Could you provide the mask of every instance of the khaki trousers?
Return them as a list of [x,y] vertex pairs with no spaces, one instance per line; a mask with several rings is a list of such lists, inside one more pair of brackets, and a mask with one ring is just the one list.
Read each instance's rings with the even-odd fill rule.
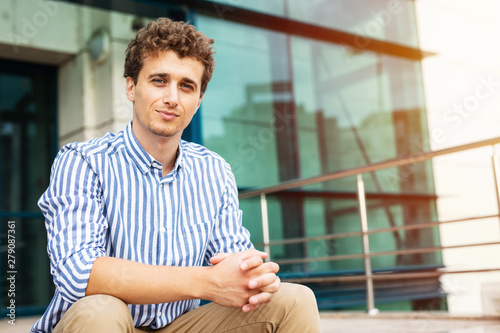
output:
[[131,333],[154,332],[162,333],[181,332],[192,333],[201,332],[205,333],[216,332],[241,332],[245,333],[266,332],[281,332],[285,333],[300,332],[320,332],[319,316],[316,301],[313,293],[309,288],[296,284],[282,283],[280,289],[274,296],[270,303],[264,304],[254,311],[246,313],[237,308],[224,307],[213,303],[206,304],[179,317],[165,327],[157,330],[146,328],[135,328],[129,309],[124,302],[117,298],[107,295],[97,295],[84,297],[72,305],[55,328],[54,333],[82,333],[87,332],[98,333],[102,332]]

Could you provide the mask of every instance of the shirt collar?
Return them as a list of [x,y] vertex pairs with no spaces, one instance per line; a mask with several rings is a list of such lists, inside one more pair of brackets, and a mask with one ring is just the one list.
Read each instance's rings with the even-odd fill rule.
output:
[[[127,150],[132,159],[136,164],[137,166],[144,174],[150,171],[151,167],[161,168],[161,164],[144,149],[135,136],[132,130],[132,120],[127,126],[124,132],[124,138],[126,145]],[[179,144],[176,161],[174,167],[173,171],[177,171],[182,165],[184,154],[182,144]]]
[[180,140],[177,153],[176,161],[174,166],[174,170],[177,170],[183,166],[184,158],[184,149],[182,144],[182,140]]

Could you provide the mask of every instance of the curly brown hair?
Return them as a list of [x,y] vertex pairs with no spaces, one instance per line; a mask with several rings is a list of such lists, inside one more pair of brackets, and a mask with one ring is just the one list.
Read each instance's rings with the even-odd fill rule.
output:
[[201,62],[204,66],[204,71],[201,82],[201,93],[203,94],[206,90],[208,83],[211,79],[215,64],[213,56],[214,51],[212,45],[214,41],[195,29],[197,28],[185,22],[171,20],[167,18],[160,18],[149,23],[146,27],[139,30],[134,39],[131,40],[127,48],[124,69],[124,77],[131,77],[137,85],[138,76],[143,64],[143,60],[149,55],[156,56],[158,52],[170,50],[176,52],[180,58],[189,57]]

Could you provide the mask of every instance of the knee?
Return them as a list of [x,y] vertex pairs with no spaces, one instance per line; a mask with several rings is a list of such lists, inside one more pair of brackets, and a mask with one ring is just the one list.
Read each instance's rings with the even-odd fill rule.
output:
[[310,288],[303,285],[290,283],[282,283],[280,290],[281,296],[288,301],[296,303],[313,307],[317,307],[317,304],[315,296],[313,292]]
[[94,321],[100,321],[104,320],[109,321],[111,318],[126,319],[130,314],[128,307],[123,301],[115,297],[107,295],[93,295],[82,298],[79,302],[79,307],[77,308],[79,315]]
[[[320,322],[318,308],[315,296],[311,289],[303,285],[287,283],[282,283],[279,291],[275,296],[277,300],[277,309],[282,310],[284,316],[281,322],[279,322],[279,327],[285,331],[302,332],[320,332]],[[274,301],[274,297],[271,302],[271,305]]]
[[94,295],[87,296],[79,300],[69,308],[63,317],[61,323],[65,331],[74,332],[101,332],[105,328],[108,330],[114,327],[119,331],[126,332],[128,331],[133,332],[133,321],[129,310],[126,304],[121,300],[115,297],[107,295]]

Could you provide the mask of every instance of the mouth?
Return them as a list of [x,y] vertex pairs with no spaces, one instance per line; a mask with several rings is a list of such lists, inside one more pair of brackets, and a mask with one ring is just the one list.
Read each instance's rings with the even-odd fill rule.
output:
[[168,111],[159,110],[155,110],[160,116],[161,117],[166,120],[172,120],[180,116],[177,113]]

